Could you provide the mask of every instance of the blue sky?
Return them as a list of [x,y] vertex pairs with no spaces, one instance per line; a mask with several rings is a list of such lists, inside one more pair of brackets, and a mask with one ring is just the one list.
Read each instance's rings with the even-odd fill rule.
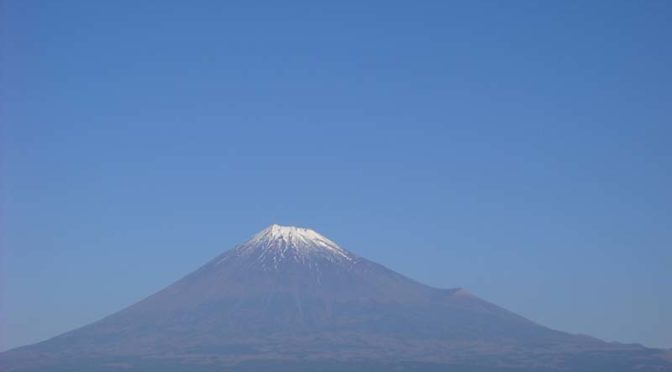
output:
[[352,251],[435,287],[463,287],[486,299],[550,327],[625,342],[672,348],[672,103],[672,4],[667,1],[511,1],[341,2],[159,1],[7,1],[1,8],[2,220],[0,350],[38,341],[98,319],[155,292],[271,223],[310,226]]

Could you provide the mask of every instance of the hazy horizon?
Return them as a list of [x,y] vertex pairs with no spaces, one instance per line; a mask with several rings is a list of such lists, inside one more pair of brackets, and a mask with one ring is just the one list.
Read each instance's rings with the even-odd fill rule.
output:
[[174,0],[156,4],[129,2],[5,1],[0,6],[1,122],[0,351],[41,341],[107,316],[170,284],[271,224],[311,227],[355,253],[436,288],[462,288],[547,327],[606,340],[672,349],[672,193],[672,91],[672,5],[665,1],[565,3],[429,2],[418,4],[395,2],[320,4],[302,1],[286,4],[202,1],[190,7]]

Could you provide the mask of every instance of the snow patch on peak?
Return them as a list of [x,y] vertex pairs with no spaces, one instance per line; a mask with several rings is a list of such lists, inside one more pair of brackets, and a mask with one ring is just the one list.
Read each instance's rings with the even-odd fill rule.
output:
[[334,262],[353,261],[355,256],[324,236],[311,229],[292,226],[283,226],[275,224],[266,228],[255,235],[236,249],[239,254],[246,256],[254,256],[265,266],[270,263],[275,268],[280,262],[289,260],[299,262],[308,263],[318,258]]
[[337,244],[328,239],[322,235],[311,229],[292,226],[284,226],[273,224],[255,235],[245,244],[253,243],[276,242],[283,242],[294,245],[298,245],[315,244],[327,247],[331,247],[340,249]]

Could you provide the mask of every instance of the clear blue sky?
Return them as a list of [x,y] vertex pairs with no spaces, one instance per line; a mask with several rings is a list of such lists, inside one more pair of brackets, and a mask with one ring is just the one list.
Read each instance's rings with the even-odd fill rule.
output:
[[672,3],[668,1],[369,1],[306,2],[204,1],[4,1],[1,7],[2,235],[2,349],[41,340],[103,317],[153,293],[271,223],[310,226],[355,252],[436,287],[460,287],[550,327],[612,340],[672,348]]

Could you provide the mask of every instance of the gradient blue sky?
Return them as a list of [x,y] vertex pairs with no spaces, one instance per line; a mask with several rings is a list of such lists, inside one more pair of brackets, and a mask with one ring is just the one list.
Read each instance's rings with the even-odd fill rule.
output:
[[36,342],[98,319],[155,292],[271,223],[310,226],[355,252],[435,287],[460,287],[550,327],[612,340],[672,348],[672,3],[668,1],[368,1],[308,2],[202,1],[5,1],[1,7],[2,79],[2,304],[0,349]]

